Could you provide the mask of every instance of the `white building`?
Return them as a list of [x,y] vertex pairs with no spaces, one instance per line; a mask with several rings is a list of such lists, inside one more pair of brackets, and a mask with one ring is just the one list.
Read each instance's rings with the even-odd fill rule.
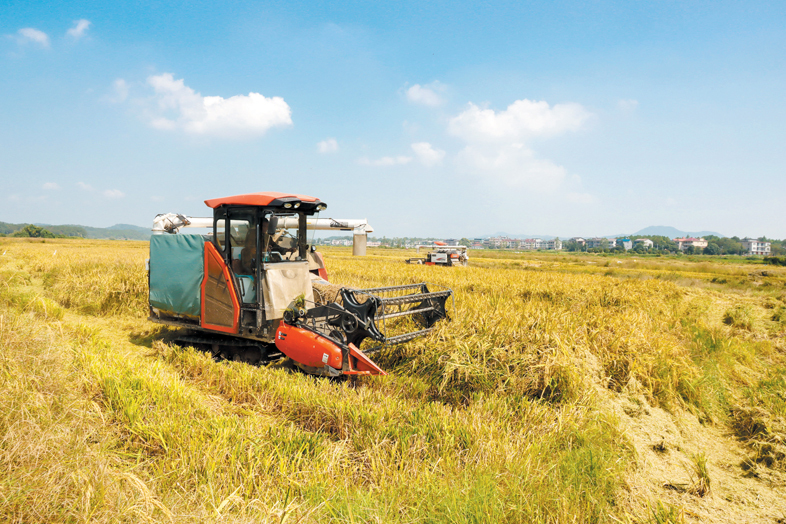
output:
[[538,238],[539,239],[528,239],[520,240],[518,244],[520,249],[529,250],[538,250],[544,248],[543,244],[543,240]]
[[545,249],[550,250],[561,250],[562,248],[562,244],[561,240],[557,239],[553,239],[545,242],[544,245]]
[[747,255],[762,255],[766,256],[770,255],[771,251],[771,242],[757,240],[755,239],[745,238],[740,241]]
[[[504,237],[495,237],[488,239],[488,246],[499,249],[508,248],[514,248],[518,245],[518,241],[510,238]],[[486,242],[483,243],[486,244]]]
[[588,239],[586,241],[587,248],[605,248],[610,249],[616,247],[616,239],[611,239],[599,237]]
[[680,251],[686,251],[689,247],[693,247],[696,249],[702,249],[708,246],[708,241],[703,238],[697,238],[690,237],[686,238],[675,238],[674,240],[677,244]]
[[643,238],[641,238],[634,241],[635,245],[643,245],[644,249],[649,249],[653,248],[654,244],[652,240]]

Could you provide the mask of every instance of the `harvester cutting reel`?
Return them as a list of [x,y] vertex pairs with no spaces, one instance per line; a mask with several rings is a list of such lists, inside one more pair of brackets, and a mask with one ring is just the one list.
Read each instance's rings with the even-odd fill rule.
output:
[[[435,292],[429,290],[426,283],[358,290],[350,288],[339,289],[340,300],[306,310],[302,304],[293,304],[286,311],[276,334],[275,346],[289,357],[302,369],[311,374],[327,376],[354,375],[386,375],[368,356],[388,346],[404,343],[429,333],[437,321],[447,318],[446,300],[453,297],[452,290],[446,288]],[[416,323],[418,330],[387,336],[387,328],[395,329],[395,319],[403,319],[408,316]],[[379,343],[363,351],[358,349],[367,337]]]

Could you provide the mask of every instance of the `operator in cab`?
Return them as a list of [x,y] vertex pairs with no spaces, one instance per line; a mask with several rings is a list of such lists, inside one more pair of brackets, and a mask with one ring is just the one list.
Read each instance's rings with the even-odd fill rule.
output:
[[[279,243],[285,234],[285,230],[269,232],[271,220],[266,217],[260,222],[262,237],[261,239],[264,245],[263,254],[263,262],[278,262],[287,259],[289,254],[293,252],[293,249],[285,247]],[[241,252],[240,261],[241,271],[245,274],[255,274],[257,254],[256,243],[256,228],[253,227],[248,229],[245,239],[244,246]],[[278,222],[275,216],[272,221],[274,225]]]

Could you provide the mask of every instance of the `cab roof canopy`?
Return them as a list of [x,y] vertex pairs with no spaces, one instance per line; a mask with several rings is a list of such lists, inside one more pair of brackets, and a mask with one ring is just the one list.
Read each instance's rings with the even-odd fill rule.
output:
[[310,207],[314,207],[322,202],[319,199],[311,196],[277,192],[259,192],[206,200],[205,203],[208,207],[215,209],[223,205],[268,206],[281,206],[287,202],[297,202],[308,203]]

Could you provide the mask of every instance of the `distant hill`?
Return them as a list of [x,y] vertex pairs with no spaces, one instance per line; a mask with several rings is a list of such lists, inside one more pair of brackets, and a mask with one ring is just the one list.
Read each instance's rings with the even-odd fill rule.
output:
[[[77,225],[62,225],[40,224],[35,225],[42,227],[55,234],[73,237],[78,237],[96,239],[150,240],[151,232],[149,228],[127,224],[118,224],[105,228],[100,228]],[[6,235],[10,235],[26,226],[26,223],[19,224],[15,224],[0,222],[0,234]]]
[[[101,239],[115,239],[138,240],[149,240],[151,235],[150,228],[144,228],[137,226],[121,225],[120,224],[107,228],[96,228],[83,226],[87,234],[86,238]],[[56,233],[56,229],[62,226],[51,226],[47,228]],[[129,229],[125,227],[130,227],[135,229]]]
[[723,238],[726,236],[719,233],[710,231],[688,232],[679,230],[670,226],[650,226],[635,233],[632,235],[647,236],[665,236],[669,238],[692,237],[702,237],[712,235]]
[[133,231],[146,232],[150,237],[150,233],[151,227],[145,227],[128,224],[116,224],[105,229],[114,230],[129,230]]

